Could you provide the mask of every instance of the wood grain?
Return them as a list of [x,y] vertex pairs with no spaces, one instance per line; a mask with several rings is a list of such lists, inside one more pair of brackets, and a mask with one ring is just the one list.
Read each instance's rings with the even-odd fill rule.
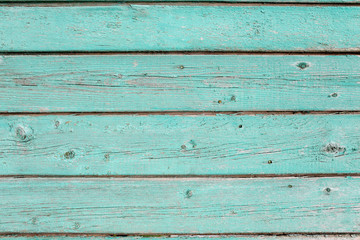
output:
[[[308,3],[312,3],[327,4],[327,3],[334,4],[356,4],[360,2],[359,0],[123,0],[120,2],[129,3],[140,3],[147,2],[151,4],[152,2],[159,3],[187,3],[191,4],[192,3],[196,4],[209,3],[238,3],[272,3],[276,4],[281,3],[290,3],[288,4],[296,3],[294,4],[300,3],[304,4]],[[112,0],[34,0],[0,0],[0,2],[11,3],[24,3],[28,2],[35,3],[46,3],[50,2],[52,3],[56,2],[65,3],[69,3],[90,2],[94,3],[101,2],[101,3],[106,2],[114,2],[118,3],[118,1]]]
[[360,28],[359,7],[337,6],[297,6],[207,6],[151,5],[114,5],[107,6],[66,6],[0,7],[0,51],[6,52],[37,51],[195,51],[201,50],[206,51],[360,51]]
[[17,232],[55,232],[122,233],[230,233],[287,232],[360,232],[359,199],[360,178],[335,178],[278,178],[244,179],[199,178],[130,179],[118,178],[114,179],[68,178],[36,178],[22,179],[3,178],[0,182],[0,231]]
[[292,234],[280,236],[256,235],[173,235],[165,236],[161,235],[151,236],[128,236],[124,237],[108,236],[94,236],[94,234],[89,236],[69,236],[69,234],[66,236],[56,236],[56,234],[46,234],[44,235],[40,234],[35,236],[21,236],[23,235],[0,236],[0,239],[7,240],[73,240],[358,240],[360,239],[359,235],[355,234],[340,234],[336,235],[332,234],[331,235],[321,234],[314,235],[298,234]]
[[227,175],[262,174],[359,173],[360,160],[360,115],[271,115],[241,116],[229,115],[207,116],[181,116],[159,115],[140,116],[132,115],[94,115],[72,116],[61,115],[57,116],[1,116],[0,121],[0,175],[188,175]]
[[50,55],[32,56],[22,55],[18,56],[3,56],[0,60],[0,112],[70,112],[167,111],[264,111],[293,110],[297,111],[316,110],[360,110],[360,56],[350,55],[328,56],[277,55],[82,55],[54,56]]

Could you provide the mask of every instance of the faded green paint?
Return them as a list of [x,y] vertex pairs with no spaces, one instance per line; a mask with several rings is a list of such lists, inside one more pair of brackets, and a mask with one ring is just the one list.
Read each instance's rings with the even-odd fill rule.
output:
[[116,237],[94,236],[81,236],[77,237],[65,236],[33,236],[29,237],[17,236],[0,236],[0,239],[5,240],[359,240],[360,236],[356,234],[326,235],[308,235],[292,234],[284,236],[247,235],[186,235],[159,235],[155,236],[152,234],[148,236],[138,236]]
[[[196,3],[200,4],[209,2],[212,3],[217,3],[221,2],[230,3],[273,3],[275,4],[280,3],[334,3],[359,3],[359,0],[122,0],[121,2],[127,3],[146,2],[152,3],[153,2],[159,3],[160,2],[165,4],[169,2],[172,3],[180,2],[184,4],[189,3]],[[0,0],[0,2],[12,3],[25,2],[37,3],[58,2],[62,2],[60,3],[66,2],[70,3],[77,2],[75,3],[82,2],[112,2],[117,3],[120,1],[112,0],[34,0]]]
[[[18,232],[113,233],[137,233],[141,234],[176,233],[223,233],[308,232],[360,232],[359,199],[360,178],[333,177],[335,178],[258,178],[254,179],[192,178],[134,178],[29,178],[25,179],[3,178],[0,182],[0,232]],[[189,198],[186,193],[189,189],[194,194]]]
[[0,121],[0,175],[114,175],[187,175],[283,174],[336,173],[358,173],[360,168],[359,156],[360,134],[360,115],[251,115],[185,116],[153,115],[142,116],[130,115],[86,115],[78,116],[56,115],[54,116],[1,116]]
[[360,110],[360,56],[349,55],[331,56],[274,55],[270,56],[238,55],[192,55],[188,56],[172,55],[91,55],[72,56],[3,56],[0,62],[0,111],[7,112],[70,112],[165,111],[267,111],[290,110],[298,111],[319,110]]
[[312,51],[360,51],[360,22],[358,6],[295,6],[201,6],[157,5],[119,5],[115,4],[111,6],[55,6],[41,7],[37,6],[27,7],[0,7],[0,51],[153,51],[192,51],[196,50],[213,51]]
[[[0,112],[38,113],[43,111],[49,115],[0,115],[0,239],[9,240],[134,240],[138,239],[163,240],[201,240],[205,239],[238,240],[322,240],[359,239],[358,235],[311,236],[306,233],[360,233],[359,193],[360,177],[308,177],[312,174],[359,174],[360,114],[254,115],[251,111],[337,111],[360,110],[360,56],[244,55],[95,55],[94,52],[121,51],[236,51],[349,52],[360,51],[360,23],[359,6],[271,6],[187,4],[70,4],[30,5],[16,6],[9,4],[0,6],[0,52],[42,52],[85,51],[94,55],[0,56]],[[207,111],[208,116],[186,112],[177,115],[165,114],[103,114],[107,112],[141,112],[146,111]],[[250,236],[162,236],[174,234],[221,234],[225,233],[254,234]],[[286,2],[347,3],[359,0],[286,0]],[[246,115],[215,115],[210,111],[249,111]],[[102,234],[150,235],[146,237],[102,237]],[[295,233],[306,235],[261,236],[266,233]],[[30,233],[27,237],[5,236],[4,233]],[[93,112],[77,116],[53,112]],[[66,233],[86,233],[90,236],[66,237]],[[278,174],[304,175],[308,178],[283,177]],[[20,179],[8,175],[35,175]],[[230,2],[246,2],[250,0],[230,0]],[[244,178],[254,174],[259,175],[255,178]],[[252,0],[264,3],[272,0]],[[267,178],[263,174],[274,176]]]

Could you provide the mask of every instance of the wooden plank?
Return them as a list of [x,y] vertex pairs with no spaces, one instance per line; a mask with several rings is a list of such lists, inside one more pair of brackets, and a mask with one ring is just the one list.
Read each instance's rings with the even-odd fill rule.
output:
[[150,111],[236,111],[319,110],[360,110],[360,56],[352,55],[342,56],[262,55],[133,55],[113,55],[23,56],[3,56],[0,60],[0,112],[79,112]]
[[[122,0],[121,3],[135,3],[139,2],[142,3],[146,2],[153,3],[151,2],[160,3],[180,3],[178,2],[184,3],[184,2],[200,4],[207,3],[246,3],[272,3],[276,4],[281,3],[286,3],[290,4],[295,3],[333,3],[333,4],[340,3],[349,3],[347,4],[355,3],[359,3],[359,0]],[[53,2],[51,3],[58,2],[64,3],[83,2],[108,2],[119,3],[114,0],[34,0],[0,0],[0,2],[11,3],[20,3],[18,2],[24,3],[28,2],[35,3],[46,3]]]
[[[208,2],[213,3],[211,2],[218,3],[220,2],[229,3],[276,3],[274,4],[281,3],[336,3],[359,3],[359,0],[123,0],[120,2],[127,2],[131,3],[142,2],[150,2],[148,3],[155,2],[157,3],[162,2],[164,3],[171,2],[175,3],[180,2],[188,2],[193,3],[191,2],[199,3]],[[37,3],[58,2],[62,2],[62,3],[66,2],[70,3],[75,2],[118,2],[114,0],[55,0],[57,1],[51,0],[0,0],[0,2],[12,3],[27,2]]]
[[72,116],[60,115],[58,116],[1,116],[0,121],[0,175],[181,175],[185,174],[198,175],[282,174],[337,173],[359,173],[360,165],[359,143],[360,139],[360,115],[279,115],[234,116],[229,115],[207,116],[179,116],[159,115],[141,116],[131,115],[109,116],[93,115]]
[[50,5],[46,7],[35,6],[31,7],[0,7],[0,51],[10,52],[27,51],[193,51],[201,50],[208,51],[337,51],[360,51],[360,22],[358,6],[327,6],[323,7],[313,6],[298,7],[290,6],[195,6],[163,5],[114,5],[107,6],[58,6]]
[[0,182],[0,232],[54,232],[118,233],[122,234],[133,233],[218,233],[317,232],[359,232],[360,228],[359,210],[360,186],[360,178],[337,178],[259,178],[255,179],[217,178],[147,178],[143,179],[133,178],[36,178],[22,179],[3,178]]
[[291,235],[278,236],[256,235],[191,235],[176,235],[164,236],[160,235],[156,236],[129,236],[125,237],[101,236],[81,236],[77,237],[69,236],[59,236],[47,235],[43,236],[39,235],[33,237],[25,236],[0,236],[0,239],[7,240],[68,240],[358,240],[360,239],[359,235],[348,234],[328,235],[311,235],[289,234]]

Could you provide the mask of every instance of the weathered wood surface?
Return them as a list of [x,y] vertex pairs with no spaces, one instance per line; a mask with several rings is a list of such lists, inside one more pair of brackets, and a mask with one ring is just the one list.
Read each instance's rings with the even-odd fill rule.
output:
[[311,235],[289,234],[291,235],[278,236],[256,235],[177,235],[163,236],[159,235],[155,236],[143,236],[145,237],[137,236],[118,237],[98,236],[81,236],[77,237],[69,236],[48,236],[50,235],[26,237],[22,236],[0,236],[0,239],[9,240],[359,240],[360,236],[356,234],[355,235],[351,234],[327,235]]
[[[213,3],[211,2],[217,3],[221,2],[228,3],[276,3],[274,4],[281,3],[320,3],[318,4],[326,3],[330,3],[334,4],[339,3],[341,4],[346,3],[355,3],[355,4],[360,2],[359,0],[121,0],[121,2],[127,2],[131,3],[142,2],[150,2],[148,3],[154,2],[158,3],[161,2],[165,3],[170,2],[174,3],[178,2],[185,3],[183,2],[194,3],[200,3],[208,2]],[[27,2],[36,3],[59,2],[63,3],[66,2],[70,3],[77,2],[75,3],[82,2],[114,2],[119,3],[119,1],[113,0],[0,0],[0,2],[12,3]]]
[[325,6],[321,7],[305,6],[217,6],[141,5],[115,5],[109,6],[72,6],[24,7],[0,7],[0,51],[113,51],[191,51],[195,50],[218,51],[231,50],[252,51],[360,51],[360,28],[359,7],[337,6]]
[[103,112],[120,111],[213,111],[290,110],[360,110],[360,56],[350,55],[345,56],[259,55],[135,55],[93,55],[43,56],[3,56],[0,60],[0,112],[89,112],[99,111]]
[[3,178],[0,182],[0,232],[64,232],[111,233],[243,233],[288,232],[359,232],[360,228],[359,192],[360,178],[336,178],[265,178],[247,179],[197,178],[154,178],[136,179],[127,178],[37,178],[21,179]]
[[241,116],[228,115],[208,116],[179,116],[159,115],[141,116],[91,115],[73,116],[60,115],[56,116],[1,116],[0,121],[0,175],[183,175],[187,174],[194,175],[281,174],[337,173],[359,173],[360,165],[360,154],[359,150],[360,140],[360,115],[271,115]]
[[[217,3],[221,2],[228,3],[275,3],[273,4],[282,3],[320,3],[318,4],[326,3],[330,3],[334,4],[339,3],[341,4],[346,3],[355,3],[355,4],[360,2],[359,0],[122,0],[121,3],[150,2],[148,3],[154,2],[158,3],[161,2],[165,3],[169,2],[174,3],[178,2],[185,3],[183,2],[194,3],[200,3],[208,2],[213,3],[211,2]],[[70,3],[77,2],[75,3],[82,2],[114,2],[119,3],[119,1],[113,0],[0,0],[0,2],[12,3],[27,2],[36,3],[59,2],[63,3],[66,2]]]

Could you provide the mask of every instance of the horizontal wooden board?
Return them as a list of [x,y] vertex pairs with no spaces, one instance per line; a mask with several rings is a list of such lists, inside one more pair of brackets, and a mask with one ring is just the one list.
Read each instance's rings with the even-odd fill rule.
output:
[[69,236],[55,236],[49,235],[41,236],[43,235],[31,236],[0,236],[0,239],[7,240],[359,240],[360,236],[356,234],[338,234],[326,235],[318,234],[320,235],[293,234],[288,235],[277,236],[259,235],[177,235],[163,236],[159,235],[155,236],[129,236],[125,237],[95,236],[81,236],[77,237]]
[[216,116],[171,116],[167,115],[133,116],[120,115],[98,116],[87,115],[79,116],[58,115],[60,116],[1,116],[0,121],[0,175],[181,175],[185,174],[196,175],[280,174],[339,173],[359,173],[360,165],[360,115],[267,115],[245,116],[220,115]]
[[335,178],[260,178],[254,179],[188,178],[157,178],[135,179],[117,178],[113,179],[101,178],[39,178],[19,179],[3,178],[0,182],[0,232],[49,232],[125,233],[213,233],[318,232],[359,232],[360,228],[359,210],[360,186],[360,178]]
[[55,56],[51,55],[27,56],[3,56],[0,60],[0,112],[85,112],[150,111],[236,111],[319,110],[360,110],[360,56],[352,55],[342,56],[264,55],[101,55],[79,55]]
[[10,52],[33,51],[198,51],[300,51],[360,51],[360,28],[359,7],[335,6],[296,6],[206,6],[152,5],[114,5],[108,6],[82,6],[14,7],[0,7],[0,51]]
[[[201,4],[202,3],[222,3],[220,2],[229,3],[275,3],[273,4],[282,3],[320,3],[360,3],[360,0],[123,0],[120,2],[125,3],[147,2],[151,3],[153,2],[160,3],[168,3],[166,2],[176,3],[180,2],[183,3],[185,2]],[[0,2],[11,3],[20,3],[18,2],[24,3],[28,2],[35,3],[59,2],[63,3],[65,2],[70,3],[77,2],[75,3],[84,2],[114,2],[119,3],[119,1],[113,0],[0,0]]]

